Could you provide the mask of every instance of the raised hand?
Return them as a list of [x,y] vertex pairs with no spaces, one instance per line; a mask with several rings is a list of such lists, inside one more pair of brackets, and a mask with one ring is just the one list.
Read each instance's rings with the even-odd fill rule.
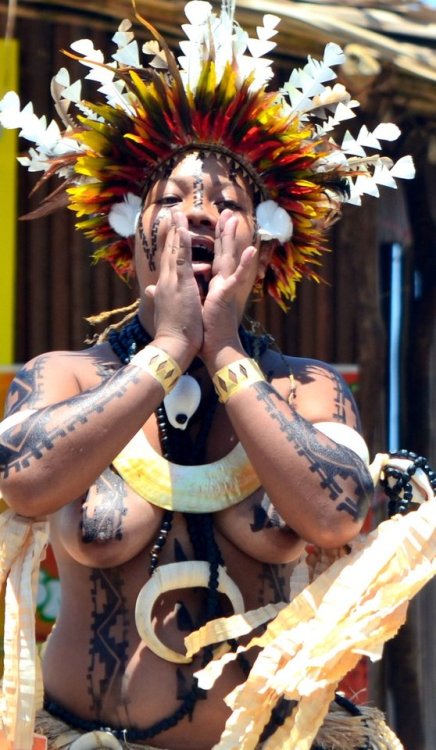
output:
[[146,288],[146,296],[154,298],[154,316],[155,342],[176,358],[182,369],[186,369],[201,348],[203,341],[203,331],[202,310],[199,290],[192,270],[191,241],[186,218],[182,212],[173,208],[165,220],[170,224],[160,259],[160,271],[157,283]]
[[221,213],[215,229],[215,252],[212,270],[212,276],[203,308],[203,319],[204,335],[203,344],[200,354],[206,364],[215,359],[225,347],[240,348],[238,330],[245,306],[256,277],[259,254],[258,249],[253,245],[243,248],[238,245],[237,236],[238,222],[243,220],[227,209]]

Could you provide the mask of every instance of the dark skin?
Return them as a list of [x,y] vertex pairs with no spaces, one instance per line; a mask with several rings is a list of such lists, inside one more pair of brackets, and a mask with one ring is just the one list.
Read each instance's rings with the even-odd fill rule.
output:
[[[35,410],[21,425],[0,435],[1,494],[14,510],[28,516],[50,515],[51,539],[62,583],[62,608],[43,660],[46,693],[78,716],[117,726],[146,728],[174,711],[191,687],[193,673],[202,660],[180,667],[153,654],[138,637],[133,615],[137,596],[148,577],[150,552],[162,523],[163,511],[137,496],[111,467],[112,460],[136,432],[142,429],[157,452],[161,451],[155,413],[164,395],[161,384],[133,364],[122,366],[107,342],[79,353],[55,352],[32,360],[18,375],[9,394],[8,411]],[[332,548],[347,543],[360,531],[372,485],[364,464],[353,452],[321,434],[312,424],[321,421],[336,421],[358,429],[358,418],[350,393],[332,368],[317,362],[286,357],[268,350],[259,363],[268,380],[242,390],[217,408],[205,444],[205,462],[220,460],[240,440],[262,484],[253,495],[214,516],[215,537],[229,574],[241,590],[247,610],[290,598],[289,577],[306,541]],[[237,331],[253,284],[265,272],[270,254],[256,242],[252,199],[246,183],[215,158],[190,155],[154,185],[147,195],[136,240],[135,261],[140,294],[139,317],[156,344],[176,360],[183,372],[200,359],[202,366],[194,371],[205,399],[210,392],[212,375],[220,368],[246,356]],[[158,748],[209,750],[218,740],[229,712],[222,699],[244,677],[239,664],[229,666],[205,699],[197,702],[191,723],[187,718],[149,741]],[[186,634],[201,621],[205,602],[201,589],[185,589],[162,595],[154,611],[154,627],[161,641],[182,653]],[[175,513],[171,531],[159,557],[159,565],[195,556],[183,514]],[[198,426],[194,419],[187,432],[194,440]],[[232,614],[226,599],[222,598],[223,613]],[[291,393],[291,370],[297,387]]]

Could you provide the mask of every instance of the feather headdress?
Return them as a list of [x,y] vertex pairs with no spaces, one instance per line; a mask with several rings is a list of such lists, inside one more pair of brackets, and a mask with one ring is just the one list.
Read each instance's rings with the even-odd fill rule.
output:
[[139,206],[148,183],[164,166],[188,151],[199,150],[222,153],[248,176],[257,193],[259,234],[264,240],[277,239],[265,282],[266,289],[284,309],[295,296],[296,283],[304,277],[316,278],[322,252],[327,249],[326,233],[344,202],[360,203],[361,194],[378,195],[378,184],[396,187],[396,177],[411,178],[414,172],[411,157],[403,157],[396,165],[378,153],[381,140],[395,140],[400,132],[394,124],[381,124],[371,133],[363,126],[356,137],[347,131],[340,144],[333,137],[335,127],[352,116],[357,104],[341,84],[328,85],[336,76],[332,69],[344,61],[342,50],[334,43],[327,44],[322,61],[309,58],[304,68],[294,70],[280,92],[267,90],[272,74],[271,60],[264,57],[276,46],[272,40],[280,19],[266,14],[254,40],[233,20],[235,2],[223,0],[220,16],[214,15],[211,3],[193,0],[184,7],[189,22],[182,27],[187,39],[180,43],[181,56],[175,57],[158,31],[136,12],[136,18],[149,31],[152,39],[141,48],[149,64],[141,65],[139,48],[129,21],[124,20],[113,38],[117,49],[108,63],[88,38],[75,42],[69,55],[89,69],[85,78],[95,83],[97,90],[93,102],[82,99],[80,79],[72,82],[65,67],[53,78],[51,90],[63,128],[36,115],[30,102],[21,110],[18,96],[11,91],[0,101],[0,124],[6,128],[19,128],[21,135],[35,144],[19,161],[31,171],[44,171],[44,178],[55,174],[64,180],[70,208],[77,214],[77,226],[98,246],[94,256],[109,261],[120,275],[129,275],[132,265],[130,236],[134,234]]

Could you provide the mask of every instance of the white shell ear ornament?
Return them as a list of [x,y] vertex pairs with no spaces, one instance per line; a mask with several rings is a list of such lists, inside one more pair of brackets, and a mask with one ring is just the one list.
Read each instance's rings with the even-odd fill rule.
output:
[[267,241],[277,239],[281,244],[287,241],[292,237],[293,231],[293,224],[291,218],[286,210],[281,207],[273,200],[267,200],[262,202],[257,206],[256,213],[256,217],[258,229],[258,235],[262,241]]
[[178,429],[185,430],[191,418],[199,406],[201,399],[201,389],[197,380],[188,374],[185,374],[180,376],[176,384],[163,401],[168,420],[172,427]]

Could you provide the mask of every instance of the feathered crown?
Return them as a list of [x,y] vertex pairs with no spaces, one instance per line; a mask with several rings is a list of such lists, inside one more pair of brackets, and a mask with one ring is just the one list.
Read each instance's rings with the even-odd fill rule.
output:
[[63,67],[52,80],[51,92],[64,129],[35,115],[31,102],[21,110],[18,96],[10,91],[0,103],[0,124],[7,128],[20,128],[20,135],[36,144],[19,161],[31,171],[44,171],[44,178],[55,174],[64,180],[70,207],[79,219],[76,225],[98,246],[93,257],[108,260],[120,275],[128,276],[132,268],[131,241],[146,186],[162,167],[188,150],[218,151],[242,169],[258,192],[257,220],[261,239],[277,239],[265,282],[266,289],[284,309],[295,296],[296,283],[305,276],[318,280],[321,253],[327,249],[326,232],[333,219],[337,217],[344,202],[359,204],[362,194],[378,195],[378,184],[396,187],[395,177],[413,178],[412,158],[404,157],[395,164],[379,154],[381,140],[395,141],[401,131],[391,123],[381,124],[371,133],[364,125],[355,138],[347,130],[340,144],[333,137],[335,126],[352,117],[358,104],[341,84],[325,85],[337,77],[331,68],[344,62],[344,52],[334,43],[327,44],[322,61],[310,58],[303,69],[294,69],[281,91],[269,91],[267,85],[272,76],[271,61],[265,57],[273,48],[279,17],[267,14],[257,31],[258,39],[251,38],[234,20],[234,2],[223,0],[220,16],[214,15],[211,3],[194,0],[184,7],[189,23],[182,26],[188,40],[180,42],[181,54],[177,59],[157,30],[136,12],[136,17],[153,37],[141,49],[151,60],[147,66],[141,65],[139,50],[129,21],[124,20],[113,38],[117,48],[109,64],[88,38],[72,44],[68,54],[90,70],[85,77],[98,86],[94,102],[82,99],[80,79],[71,83],[68,71]]

